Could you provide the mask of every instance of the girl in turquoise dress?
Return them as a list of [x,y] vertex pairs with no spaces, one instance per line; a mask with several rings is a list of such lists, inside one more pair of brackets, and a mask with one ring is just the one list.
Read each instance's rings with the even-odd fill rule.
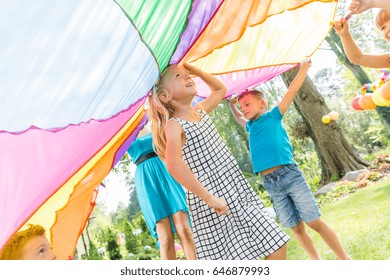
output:
[[174,245],[174,233],[177,233],[180,240],[187,259],[196,259],[196,253],[190,224],[187,204],[184,190],[168,172],[164,164],[154,152],[152,144],[152,134],[146,126],[139,134],[128,150],[129,154],[137,166],[135,174],[135,183],[138,200],[147,225],[153,237],[158,238],[160,245],[160,251],[161,259],[176,259],[176,255]]

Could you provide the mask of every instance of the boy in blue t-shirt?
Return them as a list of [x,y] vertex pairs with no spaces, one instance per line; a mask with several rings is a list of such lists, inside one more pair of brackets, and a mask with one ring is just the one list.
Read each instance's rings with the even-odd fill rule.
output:
[[[269,193],[275,210],[284,227],[291,228],[298,241],[311,259],[321,259],[313,242],[306,230],[303,222],[320,234],[323,239],[334,252],[338,259],[350,259],[342,247],[336,234],[320,217],[320,212],[309,186],[293,159],[293,149],[290,143],[289,138],[282,124],[282,117],[289,107],[304,81],[311,63],[310,59],[306,59],[301,64],[300,71],[292,82],[281,102],[271,110],[267,112],[267,104],[262,93],[257,90],[249,90],[241,94],[236,98],[231,99],[230,106],[235,119],[249,132],[249,145],[253,168],[256,174],[260,173],[263,179],[265,188]],[[237,98],[241,112],[235,105]]]

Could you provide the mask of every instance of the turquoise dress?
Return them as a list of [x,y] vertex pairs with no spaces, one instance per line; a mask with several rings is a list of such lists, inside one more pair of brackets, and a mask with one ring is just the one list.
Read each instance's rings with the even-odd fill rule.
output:
[[[153,237],[157,238],[156,224],[159,220],[172,215],[179,211],[184,211],[188,213],[188,209],[186,201],[186,197],[184,189],[168,172],[163,162],[157,156],[144,161],[137,166],[135,174],[135,183],[138,200],[147,225]],[[128,152],[134,163],[142,156],[152,152],[154,152],[152,144],[152,135],[149,134],[142,137],[138,137],[131,145]],[[175,234],[175,230],[172,219],[170,218],[172,229]]]

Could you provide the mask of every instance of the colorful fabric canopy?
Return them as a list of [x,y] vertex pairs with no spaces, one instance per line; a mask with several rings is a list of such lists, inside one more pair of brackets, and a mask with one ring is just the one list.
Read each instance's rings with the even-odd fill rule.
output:
[[[293,67],[307,56],[312,55],[327,34],[334,16],[337,1],[327,0],[314,1],[304,0],[247,0],[243,1],[219,0],[76,0],[33,1],[20,0],[3,2],[0,17],[0,128],[0,248],[16,232],[28,223],[38,223],[46,227],[54,250],[60,259],[72,258],[77,240],[93,208],[98,185],[120,159],[146,121],[143,105],[145,98],[161,72],[168,64],[183,62],[192,63],[217,76],[227,85],[229,96],[235,92],[258,85]],[[196,80],[200,97],[208,97],[207,86]]]

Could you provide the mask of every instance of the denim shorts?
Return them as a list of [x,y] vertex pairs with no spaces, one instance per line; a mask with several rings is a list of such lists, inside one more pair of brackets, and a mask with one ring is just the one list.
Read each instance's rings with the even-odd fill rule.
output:
[[302,221],[307,222],[311,222],[318,219],[321,215],[318,206],[306,180],[296,164],[283,165],[280,169],[274,171],[267,175],[263,176],[264,186],[270,195],[275,211],[283,226],[287,228],[292,228],[298,225]]

